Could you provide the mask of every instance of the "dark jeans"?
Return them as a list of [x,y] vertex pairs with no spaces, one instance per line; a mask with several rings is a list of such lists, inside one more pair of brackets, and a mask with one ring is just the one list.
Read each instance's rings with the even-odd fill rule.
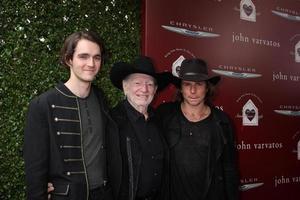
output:
[[89,191],[89,199],[92,200],[113,200],[112,190],[110,186],[108,185],[106,186],[100,187]]

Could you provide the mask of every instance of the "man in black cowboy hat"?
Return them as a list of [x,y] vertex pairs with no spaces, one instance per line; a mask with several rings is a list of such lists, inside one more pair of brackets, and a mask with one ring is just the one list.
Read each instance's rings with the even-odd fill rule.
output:
[[155,73],[154,67],[150,58],[144,56],[140,56],[131,64],[123,62],[115,63],[111,70],[110,79],[114,86],[123,91],[126,98],[115,107],[112,111],[112,116],[116,123],[116,126],[112,126],[110,132],[107,137],[108,157],[113,159],[107,161],[109,166],[108,173],[113,190],[116,199],[123,200],[141,200],[166,199],[164,195],[168,194],[163,187],[168,185],[162,182],[164,181],[167,173],[164,173],[168,163],[167,146],[157,126],[152,110],[149,106],[157,90],[162,90],[168,83],[167,78],[169,73]]
[[235,143],[232,128],[227,117],[224,112],[213,107],[210,101],[213,94],[213,87],[221,80],[219,76],[209,77],[206,62],[200,59],[194,58],[184,60],[180,66],[179,77],[174,80],[175,85],[180,89],[181,101],[162,105],[158,109],[158,113],[166,139],[170,149],[170,199],[175,200],[234,200],[238,199],[238,179],[236,163]]

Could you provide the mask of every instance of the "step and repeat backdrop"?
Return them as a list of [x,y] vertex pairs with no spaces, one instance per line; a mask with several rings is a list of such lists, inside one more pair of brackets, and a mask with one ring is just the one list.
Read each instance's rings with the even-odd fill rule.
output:
[[[222,75],[214,104],[230,115],[236,131],[237,141],[237,149],[239,153],[240,184],[241,200],[263,199],[284,200],[293,200],[300,199],[300,0],[184,0],[144,0],[142,11],[143,18],[142,25],[142,53],[152,57],[158,71],[171,71],[176,75],[176,69],[184,58],[200,57],[208,62],[210,75]],[[173,101],[175,88],[170,86],[155,99],[154,106],[165,101]]]

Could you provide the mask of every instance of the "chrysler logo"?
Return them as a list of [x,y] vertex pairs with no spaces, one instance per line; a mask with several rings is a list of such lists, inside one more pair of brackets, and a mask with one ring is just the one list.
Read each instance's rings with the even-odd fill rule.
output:
[[290,116],[300,116],[300,111],[286,110],[275,110],[273,111],[279,114]]
[[245,191],[259,187],[263,185],[265,183],[260,182],[262,183],[254,183],[241,185],[239,188],[240,191]]
[[174,26],[170,26],[162,25],[162,29],[163,28],[169,31],[184,35],[186,36],[200,38],[205,38],[218,37],[221,35],[217,34],[208,32],[200,31],[193,31],[188,29],[175,27]]
[[276,15],[289,20],[300,21],[300,16],[292,15],[285,13],[274,10],[272,10],[272,13]]
[[221,75],[227,76],[233,78],[245,79],[250,78],[255,78],[263,76],[261,74],[251,73],[240,73],[231,71],[221,70],[211,70],[214,72]]

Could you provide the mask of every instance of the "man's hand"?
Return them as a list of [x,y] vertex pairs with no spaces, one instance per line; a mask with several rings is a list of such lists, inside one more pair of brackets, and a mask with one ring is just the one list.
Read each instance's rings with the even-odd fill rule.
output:
[[50,194],[53,190],[54,192],[54,189],[53,184],[49,182],[48,185],[47,191],[48,195],[48,200],[51,200],[51,194]]

